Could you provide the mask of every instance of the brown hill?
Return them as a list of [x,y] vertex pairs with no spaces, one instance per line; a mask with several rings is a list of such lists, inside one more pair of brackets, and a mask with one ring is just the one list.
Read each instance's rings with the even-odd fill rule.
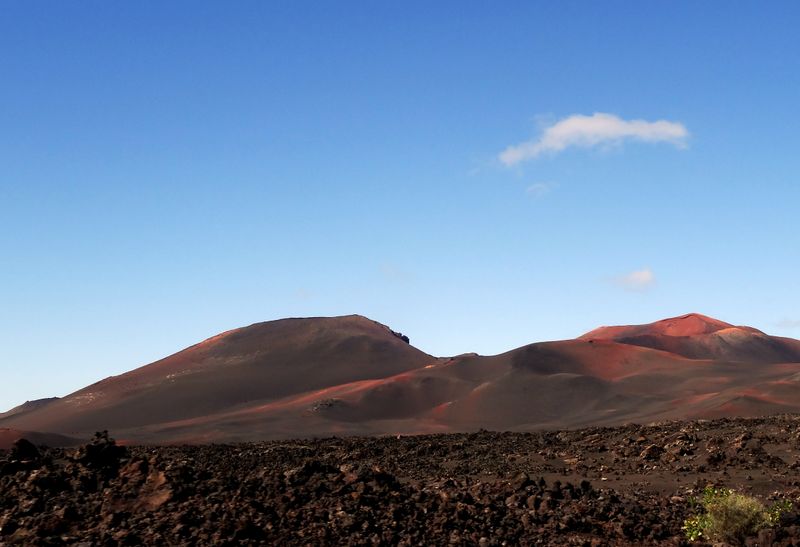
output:
[[679,317],[669,318],[643,325],[612,326],[603,326],[579,337],[583,339],[612,339],[627,338],[645,335],[676,336],[682,337],[709,334],[717,331],[734,327],[734,325],[695,313],[691,313]]
[[709,359],[751,363],[771,363],[800,362],[800,341],[792,339],[769,336],[755,328],[734,326],[699,314],[689,314],[680,317],[659,321],[651,324],[619,327],[602,327],[579,337],[585,340],[612,340],[623,343],[667,351],[693,359]]
[[412,347],[397,333],[380,324],[360,316],[331,318],[287,319],[257,324],[223,333],[166,358],[124,374],[105,379],[51,403],[40,409],[0,419],[0,425],[38,431],[53,431],[86,436],[97,430],[108,429],[127,432],[137,439],[137,429],[148,425],[212,415],[255,404],[260,404],[306,392],[359,381],[386,377],[423,366],[431,361],[431,357]]
[[3,413],[0,413],[0,419],[7,418],[13,416],[18,415],[42,408],[47,405],[58,400],[58,397],[52,397],[50,398],[46,398],[28,401]]
[[283,320],[259,324],[222,334],[155,363],[103,381],[37,409],[0,418],[0,426],[86,436],[98,429],[107,429],[128,441],[171,442],[235,441],[340,434],[387,434],[474,430],[480,428],[520,430],[733,415],[753,416],[777,412],[800,411],[800,341],[769,336],[750,327],[737,327],[695,313],[646,325],[603,327],[574,340],[536,343],[494,356],[465,355],[436,359],[410,346],[404,338],[384,326],[359,316]]
[[84,440],[72,438],[62,435],[50,433],[33,432],[7,428],[0,428],[0,449],[5,450],[10,449],[17,440],[24,438],[36,445],[43,445],[51,447],[63,447],[76,446],[82,443]]

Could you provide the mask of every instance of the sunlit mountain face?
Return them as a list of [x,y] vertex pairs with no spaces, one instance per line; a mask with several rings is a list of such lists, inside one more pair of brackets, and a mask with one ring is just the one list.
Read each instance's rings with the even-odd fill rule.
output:
[[641,325],[601,327],[572,340],[535,343],[493,356],[470,354],[436,358],[414,347],[406,336],[367,318],[358,316],[282,319],[228,331],[151,364],[102,380],[65,397],[30,402],[0,415],[3,444],[8,444],[25,432],[44,432],[63,442],[107,429],[126,442],[179,443],[237,441],[316,436],[470,431],[478,429],[528,430],[740,415],[749,416],[800,411],[800,340],[770,336],[750,327],[735,326],[697,313]]

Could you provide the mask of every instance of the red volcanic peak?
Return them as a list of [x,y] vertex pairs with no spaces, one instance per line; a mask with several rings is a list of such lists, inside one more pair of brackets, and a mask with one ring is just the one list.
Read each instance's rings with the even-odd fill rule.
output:
[[617,326],[604,326],[589,332],[579,338],[584,339],[616,339],[637,336],[653,335],[670,336],[691,336],[707,334],[734,327],[734,325],[697,313],[691,313],[682,316],[666,319],[643,325]]
[[796,363],[800,361],[800,343],[795,340],[773,337],[751,327],[737,326],[698,314],[688,314],[683,316],[667,319],[644,325],[602,327],[584,335],[579,339],[592,341],[609,340],[628,345],[651,348],[678,355],[689,359],[758,364]]

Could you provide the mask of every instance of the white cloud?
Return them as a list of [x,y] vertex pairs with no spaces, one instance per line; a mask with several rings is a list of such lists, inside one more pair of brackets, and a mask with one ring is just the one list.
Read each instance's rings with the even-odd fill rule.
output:
[[646,142],[665,142],[684,149],[689,133],[685,126],[678,122],[659,120],[651,122],[639,119],[625,120],[609,113],[595,113],[591,116],[575,114],[544,128],[542,134],[539,138],[508,147],[499,156],[500,161],[508,167],[524,161],[534,159],[543,154],[560,152],[569,147],[591,148],[602,145],[617,145],[626,140],[634,140]]
[[650,268],[644,268],[644,269],[633,271],[627,274],[620,276],[615,279],[615,283],[619,286],[627,290],[636,291],[644,291],[650,289],[655,285],[656,281],[655,275]]
[[535,198],[541,198],[548,194],[557,187],[557,184],[552,182],[537,182],[527,187],[525,193]]

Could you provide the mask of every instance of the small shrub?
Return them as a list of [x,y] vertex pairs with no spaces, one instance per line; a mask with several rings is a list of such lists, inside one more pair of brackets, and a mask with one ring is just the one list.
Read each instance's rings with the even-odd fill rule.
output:
[[746,537],[756,534],[760,529],[773,526],[779,522],[781,515],[791,509],[791,501],[779,502],[767,507],[754,497],[745,495],[726,488],[717,488],[709,486],[704,491],[700,501],[692,500],[692,504],[700,506],[701,512],[685,521],[683,528],[687,538],[692,542],[700,539],[735,544],[743,544]]

